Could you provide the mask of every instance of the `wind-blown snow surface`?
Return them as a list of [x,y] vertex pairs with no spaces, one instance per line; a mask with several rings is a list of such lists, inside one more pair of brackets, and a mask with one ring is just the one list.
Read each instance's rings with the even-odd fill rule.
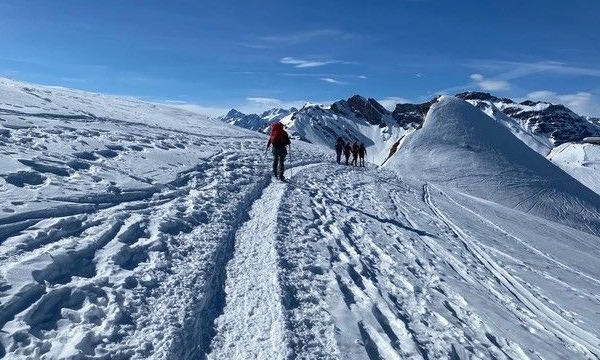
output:
[[[591,225],[586,233],[536,215],[457,191],[450,186],[437,184],[415,168],[411,177],[386,169],[345,167],[331,164],[331,154],[294,142],[288,183],[273,181],[263,151],[265,136],[180,111],[129,100],[11,82],[2,86],[0,101],[0,150],[3,167],[0,171],[0,358],[76,359],[80,358],[115,359],[470,359],[600,358],[600,299],[599,238],[591,233],[594,219],[590,212],[579,212],[581,222]],[[20,91],[46,95],[39,108],[14,110],[36,101]],[[113,104],[129,104],[108,116]],[[426,120],[422,135],[430,134]],[[461,160],[448,158],[456,167]]]

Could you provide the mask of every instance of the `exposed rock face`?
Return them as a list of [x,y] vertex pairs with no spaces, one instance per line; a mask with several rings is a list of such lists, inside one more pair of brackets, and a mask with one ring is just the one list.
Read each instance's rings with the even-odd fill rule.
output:
[[596,136],[600,134],[600,126],[586,118],[578,115],[563,105],[556,105],[544,102],[536,102],[529,100],[518,103],[506,98],[497,98],[487,93],[473,92],[467,92],[456,95],[457,97],[468,100],[476,106],[482,109],[493,106],[508,116],[520,122],[523,128],[528,130],[535,135],[541,135],[550,139],[555,147],[567,142],[579,142],[584,138],[590,136]]
[[425,116],[429,110],[429,109],[434,102],[435,104],[436,98],[428,102],[419,104],[412,104],[408,103],[404,104],[397,104],[393,112],[392,111],[392,116],[396,121],[399,125],[406,129],[411,128],[419,128],[422,126]]
[[359,95],[355,95],[346,100],[341,100],[332,104],[331,111],[339,115],[347,115],[352,114],[357,117],[365,119],[369,124],[378,126],[385,127],[386,123],[384,118],[390,114],[384,107],[375,100],[371,98],[367,99]]

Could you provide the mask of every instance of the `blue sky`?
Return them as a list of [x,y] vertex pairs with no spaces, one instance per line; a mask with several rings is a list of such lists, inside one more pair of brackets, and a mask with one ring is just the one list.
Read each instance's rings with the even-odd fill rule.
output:
[[564,103],[582,114],[600,115],[600,0],[541,1],[389,0],[375,1],[275,0],[253,1],[159,1],[155,0],[49,1],[3,0],[0,5],[0,76],[39,83],[57,85],[99,92],[139,97],[143,99],[193,107],[212,115],[221,113],[232,107],[248,112],[279,106],[301,105],[305,101],[325,102],[348,97],[356,93],[380,100],[387,106],[399,101],[424,101],[439,93],[455,93],[467,90],[482,90],[517,99],[530,98]]

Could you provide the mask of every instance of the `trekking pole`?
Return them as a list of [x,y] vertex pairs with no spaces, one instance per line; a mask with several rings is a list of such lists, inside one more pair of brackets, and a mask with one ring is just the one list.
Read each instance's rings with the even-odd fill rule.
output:
[[290,157],[289,155],[290,169],[290,180],[293,175],[293,168],[291,156],[291,144],[289,147],[290,153],[289,151]]
[[263,166],[267,174],[269,174],[271,173],[269,165],[268,156],[268,149],[265,149],[263,159]]

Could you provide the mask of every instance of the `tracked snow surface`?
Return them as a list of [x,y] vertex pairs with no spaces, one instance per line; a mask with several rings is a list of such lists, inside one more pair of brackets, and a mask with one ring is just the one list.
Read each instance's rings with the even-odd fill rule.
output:
[[471,105],[450,97],[433,105],[422,129],[414,132],[386,167],[353,168],[334,164],[329,150],[294,141],[285,183],[271,180],[264,136],[187,112],[133,100],[0,79],[0,358],[12,359],[558,359],[596,359],[600,357],[600,227],[597,222],[598,196],[579,184]]

